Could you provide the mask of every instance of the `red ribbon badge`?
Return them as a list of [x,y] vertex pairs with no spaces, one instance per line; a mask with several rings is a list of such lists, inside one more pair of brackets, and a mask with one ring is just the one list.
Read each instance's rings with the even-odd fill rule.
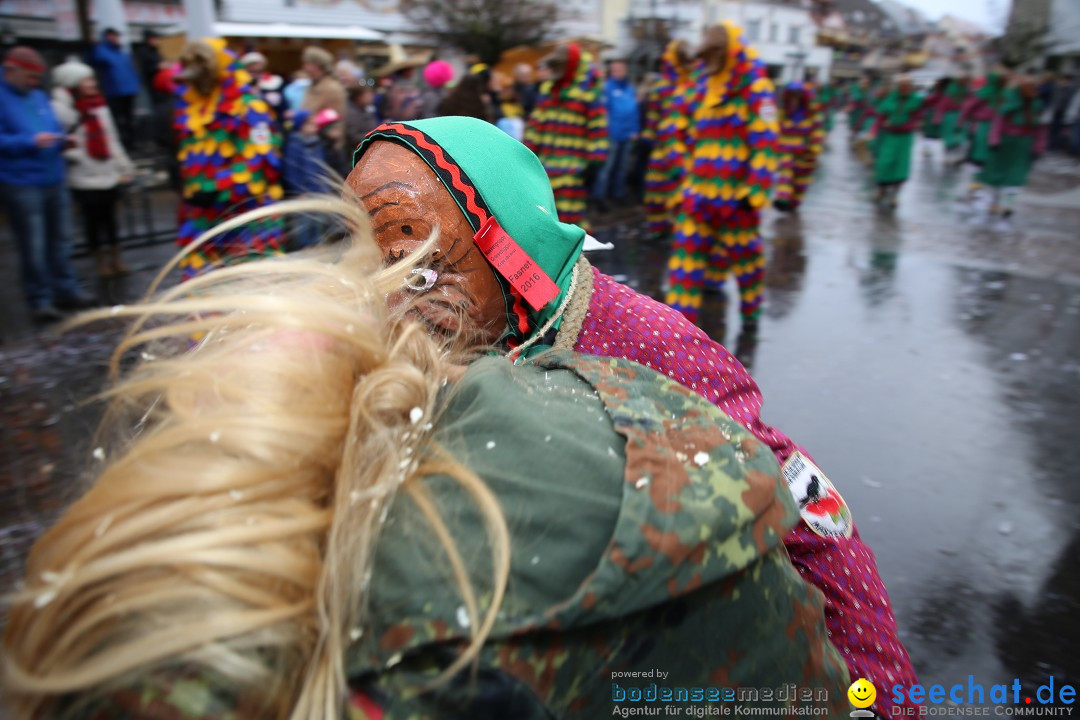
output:
[[493,266],[523,297],[534,310],[539,310],[561,293],[559,287],[531,257],[509,236],[492,214],[473,237],[477,246]]

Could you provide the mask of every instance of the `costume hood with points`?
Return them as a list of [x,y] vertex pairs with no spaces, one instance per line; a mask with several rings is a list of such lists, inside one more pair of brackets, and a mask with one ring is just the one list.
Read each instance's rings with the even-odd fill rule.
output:
[[[570,287],[574,268],[582,249],[586,233],[579,227],[560,222],[551,187],[542,165],[530,150],[493,125],[478,119],[454,116],[409,122],[387,123],[378,127],[365,138],[354,153],[354,164],[374,142],[389,140],[418,154],[436,174],[476,233],[492,218],[558,288],[558,294],[539,308],[533,308],[494,264],[495,274],[503,288],[508,324],[503,340],[513,348],[557,313]],[[507,178],[513,178],[512,186],[507,185]]]
[[[178,155],[182,188],[178,242],[184,246],[220,223],[243,212],[267,205],[283,196],[280,183],[281,137],[276,131],[270,109],[252,86],[252,78],[220,38],[202,41],[214,51],[217,67],[217,84],[208,96],[201,95],[190,83],[180,88],[174,122],[179,146]],[[207,266],[229,258],[276,252],[282,240],[281,220],[266,219],[218,237],[186,258],[183,265],[185,278],[194,275]]]

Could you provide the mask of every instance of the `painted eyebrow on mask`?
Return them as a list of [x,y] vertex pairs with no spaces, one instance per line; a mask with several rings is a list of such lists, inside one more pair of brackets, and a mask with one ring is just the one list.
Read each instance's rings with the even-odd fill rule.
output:
[[393,188],[398,188],[415,192],[416,188],[410,184],[400,181],[391,181],[380,186],[359,198],[364,201],[385,190]]

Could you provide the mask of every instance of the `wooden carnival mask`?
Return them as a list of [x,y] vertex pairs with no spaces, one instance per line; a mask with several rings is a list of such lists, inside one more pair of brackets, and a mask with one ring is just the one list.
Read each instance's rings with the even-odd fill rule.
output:
[[362,155],[346,181],[372,218],[375,240],[389,264],[413,252],[438,228],[438,239],[427,263],[411,277],[409,285],[387,299],[392,308],[415,300],[414,311],[432,332],[451,336],[464,332],[472,344],[493,345],[503,336],[508,324],[502,288],[491,266],[473,242],[474,230],[436,174],[419,155],[396,143],[381,140],[375,143]]
[[213,47],[204,42],[198,41],[187,44],[180,55],[180,63],[183,68],[178,77],[187,83],[203,96],[210,96],[217,84],[220,70],[217,55]]
[[731,42],[728,28],[725,24],[719,23],[710,26],[705,30],[703,42],[698,54],[705,62],[710,72],[718,73],[726,69]]

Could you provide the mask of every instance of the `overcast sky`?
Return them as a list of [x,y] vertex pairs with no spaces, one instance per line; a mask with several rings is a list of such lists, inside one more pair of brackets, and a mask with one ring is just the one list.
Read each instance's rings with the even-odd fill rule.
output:
[[962,18],[977,23],[993,33],[1000,33],[1003,29],[1004,21],[1011,4],[1011,0],[899,0],[903,3],[920,10],[931,19],[935,20],[947,14]]

